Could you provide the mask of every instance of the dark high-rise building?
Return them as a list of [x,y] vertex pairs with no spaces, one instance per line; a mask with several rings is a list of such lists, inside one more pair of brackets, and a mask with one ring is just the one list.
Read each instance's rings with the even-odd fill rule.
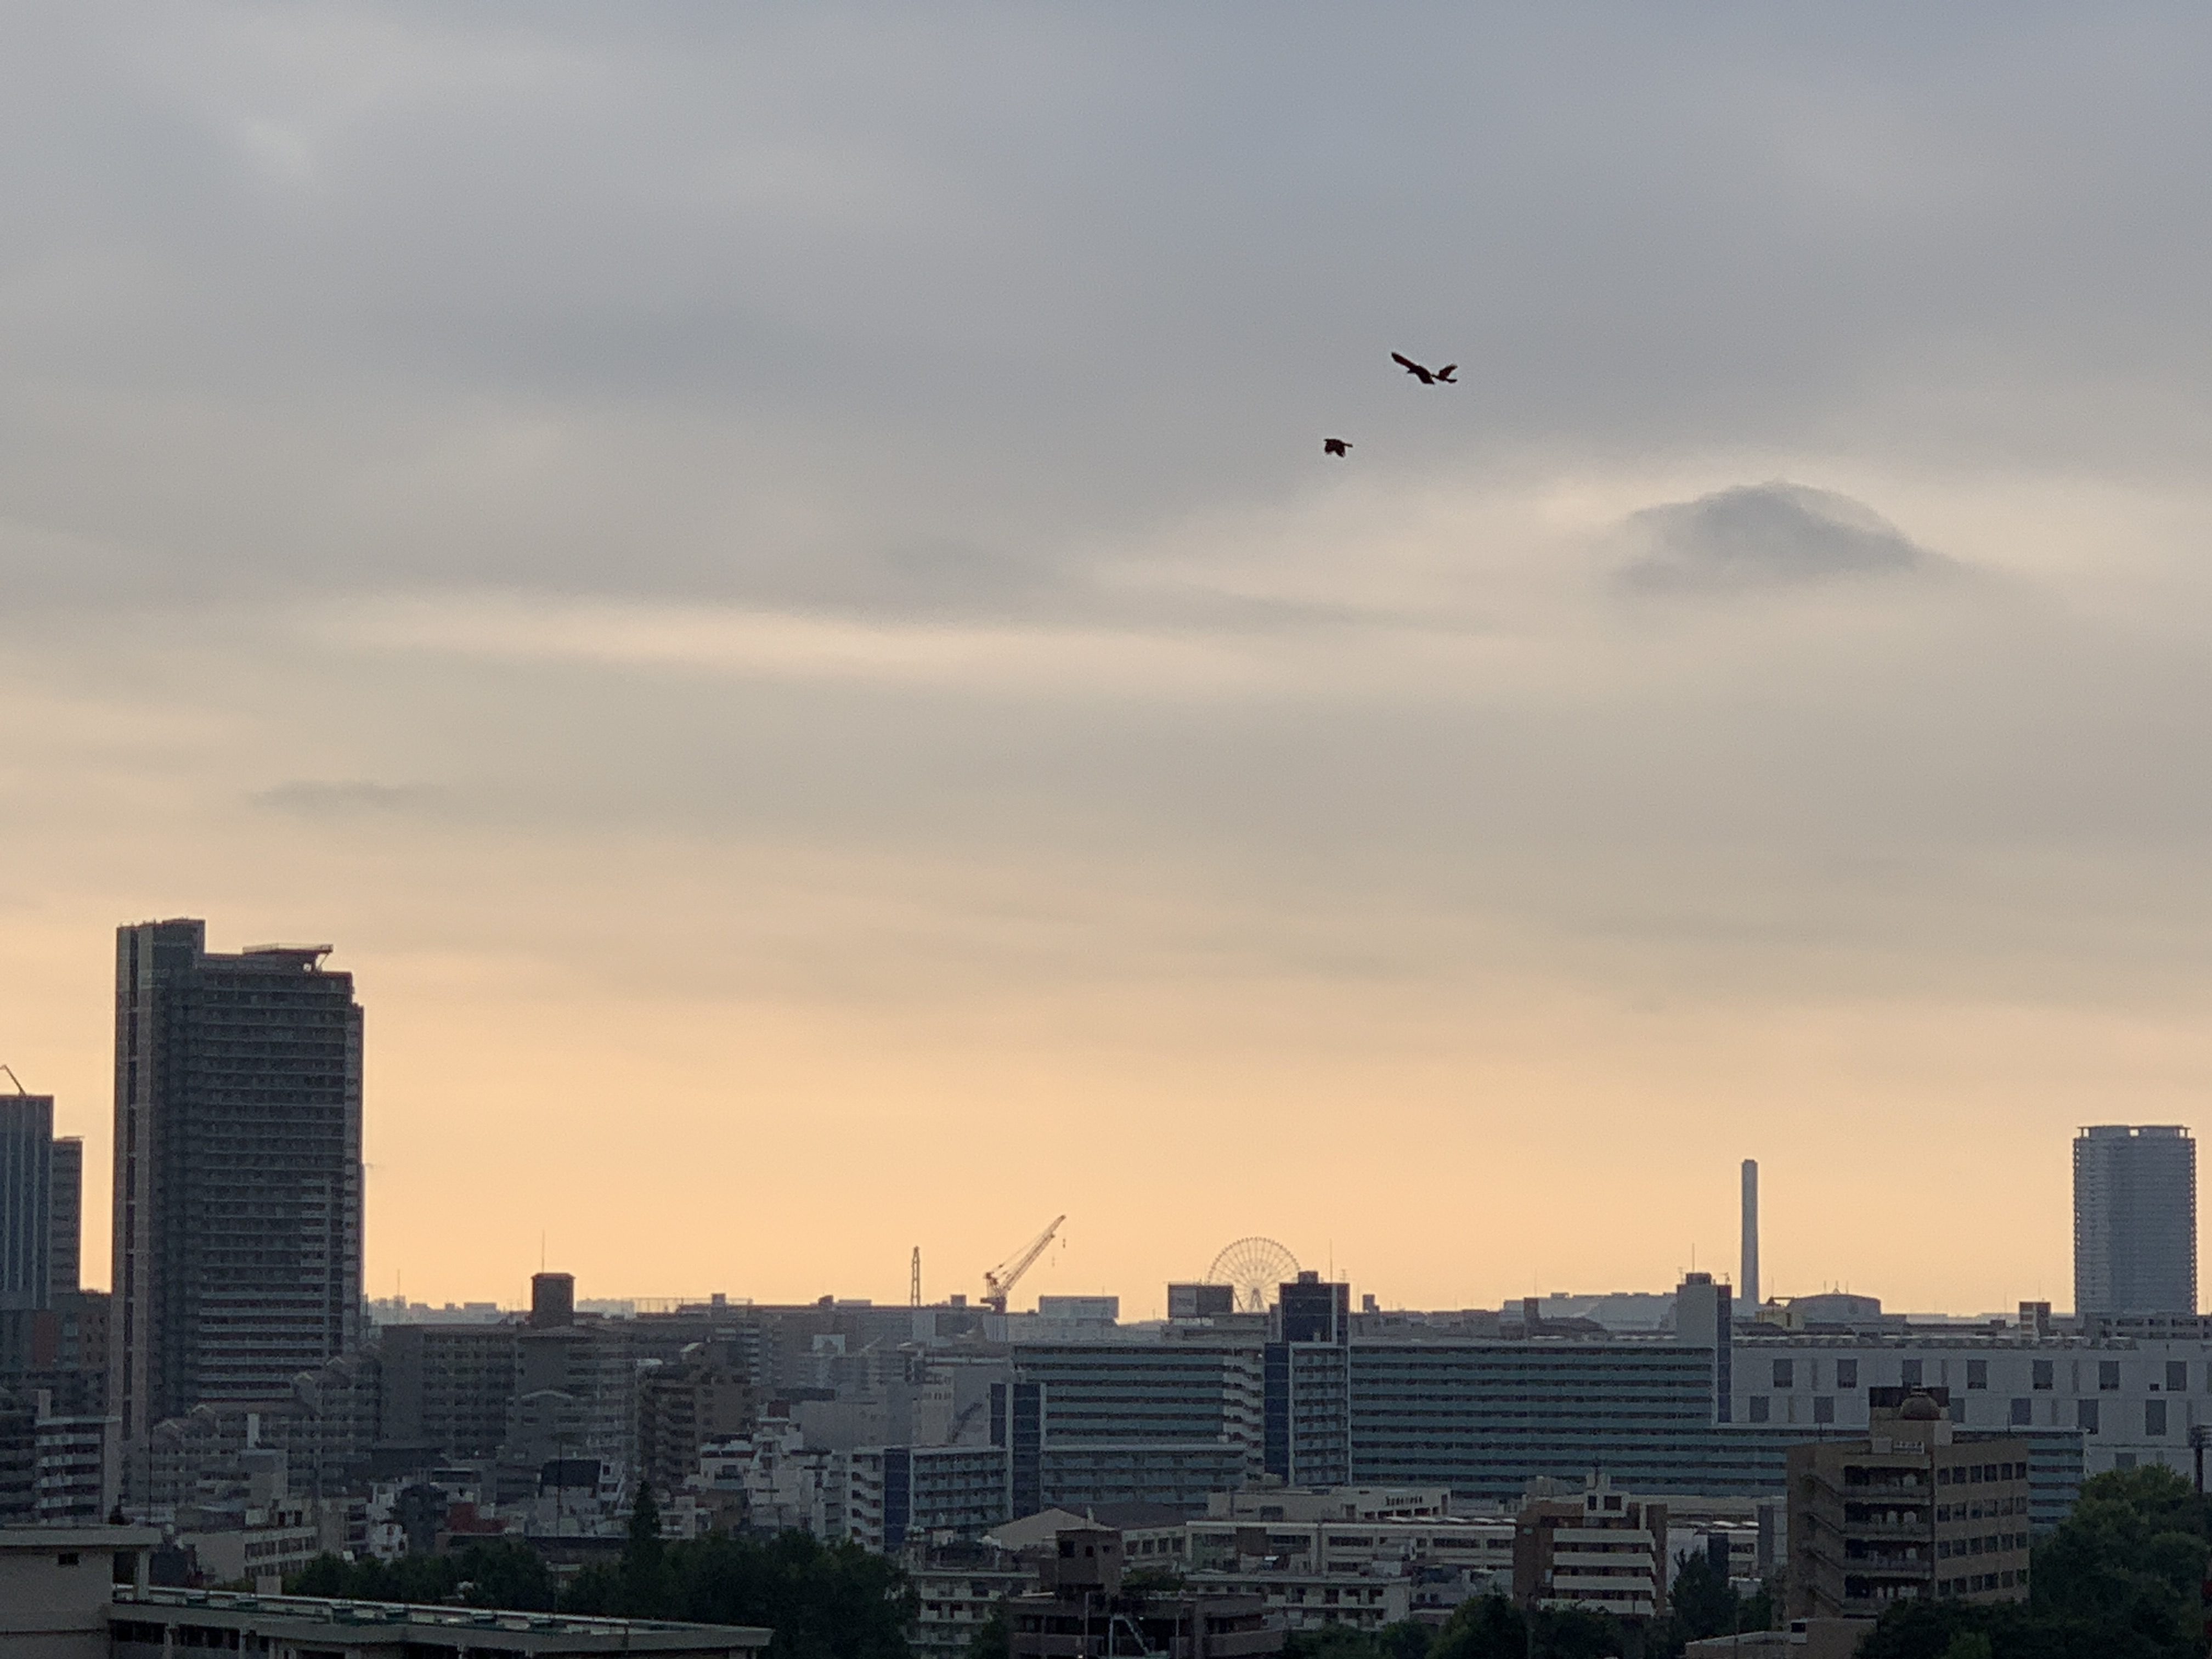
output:
[[81,1291],[83,1145],[82,1138],[73,1136],[53,1139],[51,1155],[49,1280],[51,1292],[55,1297]]
[[46,1309],[50,1301],[51,1206],[52,1097],[20,1094],[0,1097],[0,1312],[23,1313]]
[[2196,1160],[2193,1139],[2182,1127],[2108,1125],[2083,1127],[2074,1144],[2075,1257],[2075,1312],[2085,1318],[2134,1314],[2194,1314],[2197,1310]]
[[0,1372],[20,1373],[32,1365],[37,1316],[50,1307],[51,1188],[52,1098],[21,1093],[0,1098]]
[[152,1425],[202,1402],[286,1396],[293,1377],[357,1345],[362,1299],[362,1018],[349,975],[324,969],[328,946],[262,946],[228,955],[207,951],[204,921],[178,919],[119,928],[117,960],[112,1354],[110,1400],[127,1444],[143,1443]]

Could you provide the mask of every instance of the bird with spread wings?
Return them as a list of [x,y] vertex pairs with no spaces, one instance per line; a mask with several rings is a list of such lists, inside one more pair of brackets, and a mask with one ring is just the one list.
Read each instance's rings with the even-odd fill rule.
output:
[[1454,378],[1457,366],[1455,362],[1433,371],[1402,355],[1394,351],[1391,355],[1394,361],[1425,386],[1439,383],[1455,384]]

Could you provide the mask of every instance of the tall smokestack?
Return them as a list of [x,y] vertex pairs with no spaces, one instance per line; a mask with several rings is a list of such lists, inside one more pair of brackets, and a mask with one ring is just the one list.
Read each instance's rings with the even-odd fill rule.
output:
[[1760,1306],[1759,1237],[1759,1167],[1755,1159],[1744,1159],[1741,1167],[1741,1271],[1737,1295],[1753,1318]]

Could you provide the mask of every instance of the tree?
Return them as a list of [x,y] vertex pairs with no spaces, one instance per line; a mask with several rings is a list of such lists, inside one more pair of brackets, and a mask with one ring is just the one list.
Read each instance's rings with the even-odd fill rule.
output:
[[1005,1598],[994,1600],[989,1614],[971,1637],[965,1651],[964,1659],[1010,1659],[1010,1634]]
[[1529,1635],[1521,1610],[1504,1596],[1492,1595],[1464,1601],[1441,1628],[1431,1652],[1431,1659],[1524,1659],[1529,1647]]
[[1292,1632],[1287,1636],[1284,1650],[1285,1659],[1428,1659],[1435,1638],[1431,1630],[1417,1622],[1405,1620],[1369,1633],[1343,1624],[1328,1624],[1314,1630]]
[[1701,1551],[1684,1553],[1668,1599],[1678,1635],[1686,1641],[1732,1633],[1738,1629],[1742,1608],[1738,1595],[1723,1571],[1715,1566],[1710,1555]]

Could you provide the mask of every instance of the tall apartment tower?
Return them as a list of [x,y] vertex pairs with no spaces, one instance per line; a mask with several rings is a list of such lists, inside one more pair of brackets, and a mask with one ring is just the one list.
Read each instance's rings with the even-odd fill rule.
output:
[[22,1094],[0,1097],[0,1311],[31,1311],[46,1308],[50,1293],[52,1127],[53,1103],[51,1097]]
[[114,1324],[109,1398],[126,1448],[144,1443],[151,1426],[202,1401],[279,1398],[293,1376],[356,1346],[362,1316],[362,1017],[349,975],[324,969],[328,946],[263,946],[224,955],[205,950],[205,923],[188,918],[118,929],[113,1216]]
[[80,1136],[54,1138],[51,1152],[49,1279],[51,1294],[56,1297],[81,1291],[83,1144]]
[[0,1372],[19,1372],[31,1367],[36,1316],[50,1308],[51,1189],[52,1097],[20,1094],[0,1097]]
[[2132,1314],[2195,1314],[2197,1308],[2196,1158],[2193,1139],[2182,1126],[2105,1126],[2084,1127],[2074,1144],[2075,1313],[2086,1316]]

